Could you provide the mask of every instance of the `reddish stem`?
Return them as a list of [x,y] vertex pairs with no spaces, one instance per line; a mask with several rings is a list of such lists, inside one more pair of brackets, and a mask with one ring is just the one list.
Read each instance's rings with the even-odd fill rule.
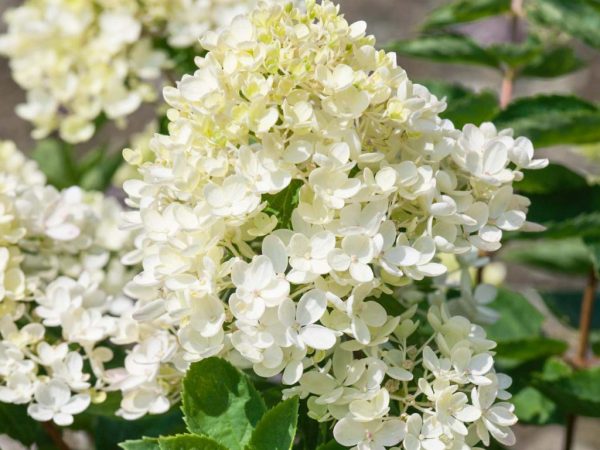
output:
[[62,434],[59,428],[52,422],[48,421],[49,422],[42,422],[41,424],[45,431],[49,436],[53,442],[57,450],[71,450],[69,446],[65,443],[62,437]]

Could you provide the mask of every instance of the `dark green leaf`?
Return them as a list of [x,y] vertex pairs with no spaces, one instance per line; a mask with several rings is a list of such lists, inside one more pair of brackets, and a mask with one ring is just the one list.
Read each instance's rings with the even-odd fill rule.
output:
[[514,186],[519,192],[527,194],[542,194],[555,193],[564,190],[571,191],[585,189],[588,187],[588,182],[583,176],[575,172],[560,164],[550,164],[542,170],[528,171],[522,181],[517,182]]
[[183,382],[183,409],[188,429],[193,433],[207,435],[231,450],[243,449],[250,440],[253,431],[266,409],[263,401],[246,376],[237,370],[229,363],[216,357],[212,357],[193,364],[188,371]]
[[143,438],[139,440],[132,440],[121,443],[119,445],[122,449],[127,450],[161,450],[158,443],[158,439],[154,438]]
[[538,389],[555,402],[563,411],[572,413],[581,416],[585,416],[600,417],[600,367],[576,371],[571,375],[548,380],[541,376],[535,384]]
[[600,7],[592,1],[584,0],[532,0],[525,3],[528,8],[529,17],[540,24],[552,27],[560,31],[566,32],[588,44],[593,47],[600,48]]
[[584,66],[584,62],[577,56],[571,47],[563,46],[547,49],[538,57],[529,62],[520,70],[520,74],[527,76],[545,78],[557,77],[571,73],[580,69]]
[[300,188],[304,183],[300,180],[292,180],[288,186],[277,194],[264,194],[262,199],[267,202],[267,207],[265,208],[265,212],[276,216],[278,221],[278,228],[291,228],[291,219],[292,213],[297,206],[299,201],[299,192]]
[[495,56],[498,61],[511,68],[515,69],[532,61],[540,57],[543,52],[543,47],[536,41],[532,40],[528,40],[522,43],[501,43],[495,44],[487,48],[487,51]]
[[449,34],[448,35],[430,36],[421,37],[409,40],[395,42],[386,46],[386,50],[413,57],[431,59],[429,60],[445,63],[472,64],[493,67],[498,67],[499,63],[495,56],[467,37],[459,35]]
[[555,403],[538,390],[532,387],[526,387],[513,396],[511,400],[515,407],[515,412],[521,423],[540,425],[544,425],[563,422],[561,412]]
[[163,437],[157,439],[161,450],[227,450],[227,448],[221,445],[213,439],[203,436],[188,434],[184,434],[175,436]]
[[294,442],[298,418],[298,398],[295,397],[282,402],[266,413],[261,419],[252,435],[250,443],[247,448],[251,450],[290,450]]
[[83,189],[102,191],[109,187],[114,175],[123,162],[123,160],[121,152],[116,152],[110,155],[103,152],[101,159],[94,165],[86,170],[81,172],[81,178],[79,184]]
[[580,238],[566,238],[568,239],[544,240],[537,240],[533,242],[521,242],[518,246],[513,246],[502,251],[501,255],[503,260],[512,263],[519,263],[547,270],[569,274],[587,274],[591,267],[589,254],[588,250]]
[[536,360],[542,360],[555,355],[561,355],[567,350],[568,346],[565,342],[558,340],[538,337],[506,342],[500,342],[496,348],[496,357],[498,364],[506,368],[511,368]]
[[60,189],[76,185],[78,180],[76,168],[72,153],[72,148],[67,144],[51,139],[39,141],[33,152],[32,156],[46,176],[49,183]]
[[7,434],[12,438],[28,445],[33,444],[36,440],[36,436],[41,430],[38,422],[28,416],[26,406],[22,405],[18,405],[8,404],[0,402],[0,434]]
[[[556,316],[558,318],[573,328],[578,328],[582,302],[582,292],[546,292],[541,294],[546,304]],[[593,313],[591,326],[594,328],[600,328],[600,308],[595,308]],[[600,304],[600,292],[596,297],[596,304]]]
[[525,297],[515,292],[503,289],[500,289],[497,297],[490,306],[500,314],[499,320],[495,323],[486,327],[486,331],[489,338],[501,343],[502,342],[520,341],[539,336],[544,317],[535,307],[533,307]]
[[139,439],[140,436],[157,437],[160,435],[169,435],[186,431],[183,423],[181,411],[177,408],[173,408],[167,413],[156,416],[149,416],[133,421],[126,420],[116,417],[98,416],[95,429],[96,449],[114,449],[120,443],[130,439]]
[[451,120],[456,128],[461,128],[468,123],[473,123],[478,125],[485,121],[489,121],[496,116],[499,110],[497,96],[492,91],[484,91],[477,93],[469,90],[459,85],[440,82],[424,82],[423,84],[434,94],[439,98],[446,97],[447,108],[444,112],[440,114],[443,118]]
[[560,95],[543,95],[519,99],[512,103],[493,120],[499,128],[513,128],[516,135],[521,135],[529,137],[537,147],[565,144],[580,144],[600,141],[600,112],[596,106],[576,97]]
[[458,0],[440,7],[431,12],[425,22],[424,29],[431,29],[461,23],[474,21],[493,16],[510,11],[511,5],[511,0]]
[[341,445],[334,440],[332,440],[322,445],[317,448],[317,450],[345,450],[348,448]]

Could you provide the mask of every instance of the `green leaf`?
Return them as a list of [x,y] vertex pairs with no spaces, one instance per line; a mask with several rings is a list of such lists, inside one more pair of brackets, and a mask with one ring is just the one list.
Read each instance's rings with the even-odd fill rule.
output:
[[430,13],[423,26],[424,29],[432,29],[462,23],[474,21],[504,13],[510,11],[511,5],[511,0],[459,0],[439,7]]
[[511,400],[515,407],[515,412],[521,423],[540,425],[544,425],[562,422],[561,414],[556,404],[541,392],[533,387],[526,387],[513,396]]
[[431,36],[426,36],[408,40],[394,42],[386,46],[386,50],[396,52],[408,56],[419,58],[424,58],[443,63],[452,63],[482,65],[496,68],[500,64],[494,55],[490,53],[468,37],[452,34],[447,35]]
[[227,450],[227,449],[214,440],[208,437],[189,434],[185,434],[181,435],[165,437],[160,437],[158,440],[160,450]]
[[243,449],[250,440],[253,431],[266,409],[263,401],[246,376],[241,373],[229,363],[216,357],[212,357],[192,364],[183,381],[182,407],[188,429],[193,433],[207,435],[231,450]]
[[109,187],[114,175],[123,162],[122,152],[116,152],[110,155],[103,153],[100,159],[97,163],[81,173],[81,176],[79,184],[83,189],[102,191]]
[[488,337],[500,343],[505,342],[520,341],[539,336],[544,317],[524,296],[515,292],[500,288],[497,298],[489,305],[501,315],[497,322],[486,327]]
[[591,268],[589,251],[580,238],[564,238],[566,239],[546,240],[537,240],[534,242],[522,242],[517,246],[513,246],[502,251],[501,256],[504,261],[511,263],[518,263],[556,272],[568,274],[587,274]]
[[299,191],[303,183],[301,180],[292,180],[288,186],[277,194],[264,194],[262,200],[267,202],[267,206],[265,209],[265,213],[277,216],[278,223],[277,228],[291,228],[291,219],[292,213],[297,206],[299,201]]
[[[576,291],[572,292],[543,292],[542,297],[547,306],[554,314],[557,318],[573,328],[578,328],[581,311],[583,293]],[[600,308],[594,308],[591,325],[593,328],[600,329]],[[600,292],[596,296],[596,304],[600,304]]]
[[143,438],[139,440],[132,440],[121,443],[119,445],[122,449],[127,450],[160,450],[158,439],[154,438]]
[[32,154],[32,158],[37,162],[40,168],[46,176],[49,183],[59,189],[61,189],[76,185],[78,180],[76,166],[72,154],[72,147],[55,139],[46,139],[39,141]]
[[572,375],[562,377],[558,377],[550,380],[540,376],[535,384],[538,389],[548,397],[558,404],[563,411],[572,413],[581,416],[585,416],[600,417],[600,367],[593,368],[575,371]]
[[597,276],[600,276],[600,236],[592,236],[588,234],[583,237],[583,240],[589,255],[589,258],[595,271]]
[[12,438],[25,444],[30,445],[36,442],[36,436],[41,430],[38,422],[28,416],[25,405],[17,405],[4,403],[0,402],[0,434],[7,434]]
[[592,47],[600,48],[600,6],[592,1],[584,0],[533,0],[526,2],[529,17],[536,22],[540,24],[552,27],[560,31],[565,32],[581,40]]
[[451,120],[456,128],[462,128],[465,124],[470,123],[478,125],[485,121],[489,121],[499,113],[498,100],[496,94],[490,91],[484,91],[477,93],[456,84],[452,84],[428,81],[423,83],[429,90],[439,98],[446,97],[447,109],[439,115],[443,118]]
[[543,194],[554,193],[566,190],[570,191],[584,189],[588,188],[588,182],[583,176],[575,172],[560,164],[550,164],[542,170],[528,171],[523,180],[514,184],[515,189],[522,193],[529,194]]
[[537,360],[542,360],[555,355],[561,355],[567,350],[568,346],[565,342],[558,340],[541,337],[534,337],[524,339],[505,342],[499,342],[496,348],[496,357],[498,364],[506,368],[513,368],[525,363]]
[[595,105],[573,96],[557,95],[541,95],[519,99],[512,103],[493,120],[499,128],[513,128],[516,135],[522,135],[531,139],[535,146],[540,147],[563,144],[580,144],[600,141],[600,111]]
[[294,442],[298,419],[298,408],[299,406],[298,397],[285,400],[266,413],[261,419],[252,435],[248,450],[290,450]]
[[543,52],[543,48],[539,42],[530,39],[522,43],[501,43],[495,44],[487,48],[487,51],[495,56],[497,60],[509,67],[515,69],[528,63],[540,57]]
[[347,447],[345,447],[341,445],[334,440],[330,440],[329,442],[318,447],[317,450],[347,450]]
[[181,411],[177,408],[172,408],[169,412],[159,415],[149,416],[133,421],[126,420],[118,417],[98,416],[96,422],[94,429],[96,449],[112,449],[117,447],[119,443],[132,439],[137,439],[141,436],[155,437],[183,432],[185,431],[185,427],[183,423]]
[[581,69],[586,64],[577,56],[572,48],[567,46],[560,46],[553,48],[544,50],[543,53],[526,64],[520,69],[520,74],[526,76],[544,78],[550,78],[565,75]]

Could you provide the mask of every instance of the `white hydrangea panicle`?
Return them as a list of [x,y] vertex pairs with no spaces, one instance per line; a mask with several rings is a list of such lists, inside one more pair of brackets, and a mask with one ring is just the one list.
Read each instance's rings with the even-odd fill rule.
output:
[[134,302],[123,293],[124,286],[134,275],[119,263],[119,257],[134,247],[131,233],[117,229],[122,209],[117,202],[99,193],[87,193],[76,187],[60,191],[45,184],[44,177],[33,162],[26,159],[12,143],[0,143],[3,158],[0,162],[0,197],[4,206],[2,223],[0,227],[0,286],[0,401],[28,405],[28,412],[35,420],[52,421],[65,427],[73,422],[73,415],[80,413],[92,402],[102,401],[105,396],[106,378],[103,365],[113,359],[113,351],[103,345],[108,338],[117,337],[123,318],[130,317]]
[[148,146],[153,154],[141,164],[136,150],[125,151],[139,168],[139,177],[123,184],[134,210],[123,217],[128,228],[139,230],[135,249],[123,261],[142,264],[143,269],[125,289],[138,300],[131,317],[118,332],[118,340],[138,343],[132,351],[136,361],[155,361],[143,371],[133,363],[108,372],[113,388],[124,392],[120,415],[135,418],[178,396],[176,381],[193,361],[217,354],[265,378],[280,375],[288,396],[297,395],[307,399],[310,417],[322,421],[336,420],[334,436],[341,444],[365,450],[403,445],[406,449],[469,447],[487,439],[484,429],[509,441],[508,420],[482,419],[493,403],[472,398],[494,383],[493,344],[481,328],[462,315],[449,314],[449,290],[458,290],[475,315],[485,316],[493,291],[465,282],[451,287],[445,257],[499,249],[503,231],[519,230],[524,224],[529,200],[513,193],[512,182],[523,177],[522,169],[543,167],[547,162],[533,160],[529,144],[509,131],[497,131],[491,123],[457,130],[452,123],[439,117],[446,104],[409,79],[393,55],[376,49],[363,21],[349,25],[332,2],[307,0],[305,11],[288,4],[263,5],[219,32],[207,32],[201,41],[207,55],[195,58],[198,70],[163,92],[168,105],[168,134],[156,134]]

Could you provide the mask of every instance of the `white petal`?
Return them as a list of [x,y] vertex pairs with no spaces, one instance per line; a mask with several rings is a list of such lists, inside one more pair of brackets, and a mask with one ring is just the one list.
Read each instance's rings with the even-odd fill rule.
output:
[[332,348],[336,342],[336,336],[333,331],[323,326],[311,324],[305,327],[300,331],[300,335],[305,344],[317,350],[326,350]]

